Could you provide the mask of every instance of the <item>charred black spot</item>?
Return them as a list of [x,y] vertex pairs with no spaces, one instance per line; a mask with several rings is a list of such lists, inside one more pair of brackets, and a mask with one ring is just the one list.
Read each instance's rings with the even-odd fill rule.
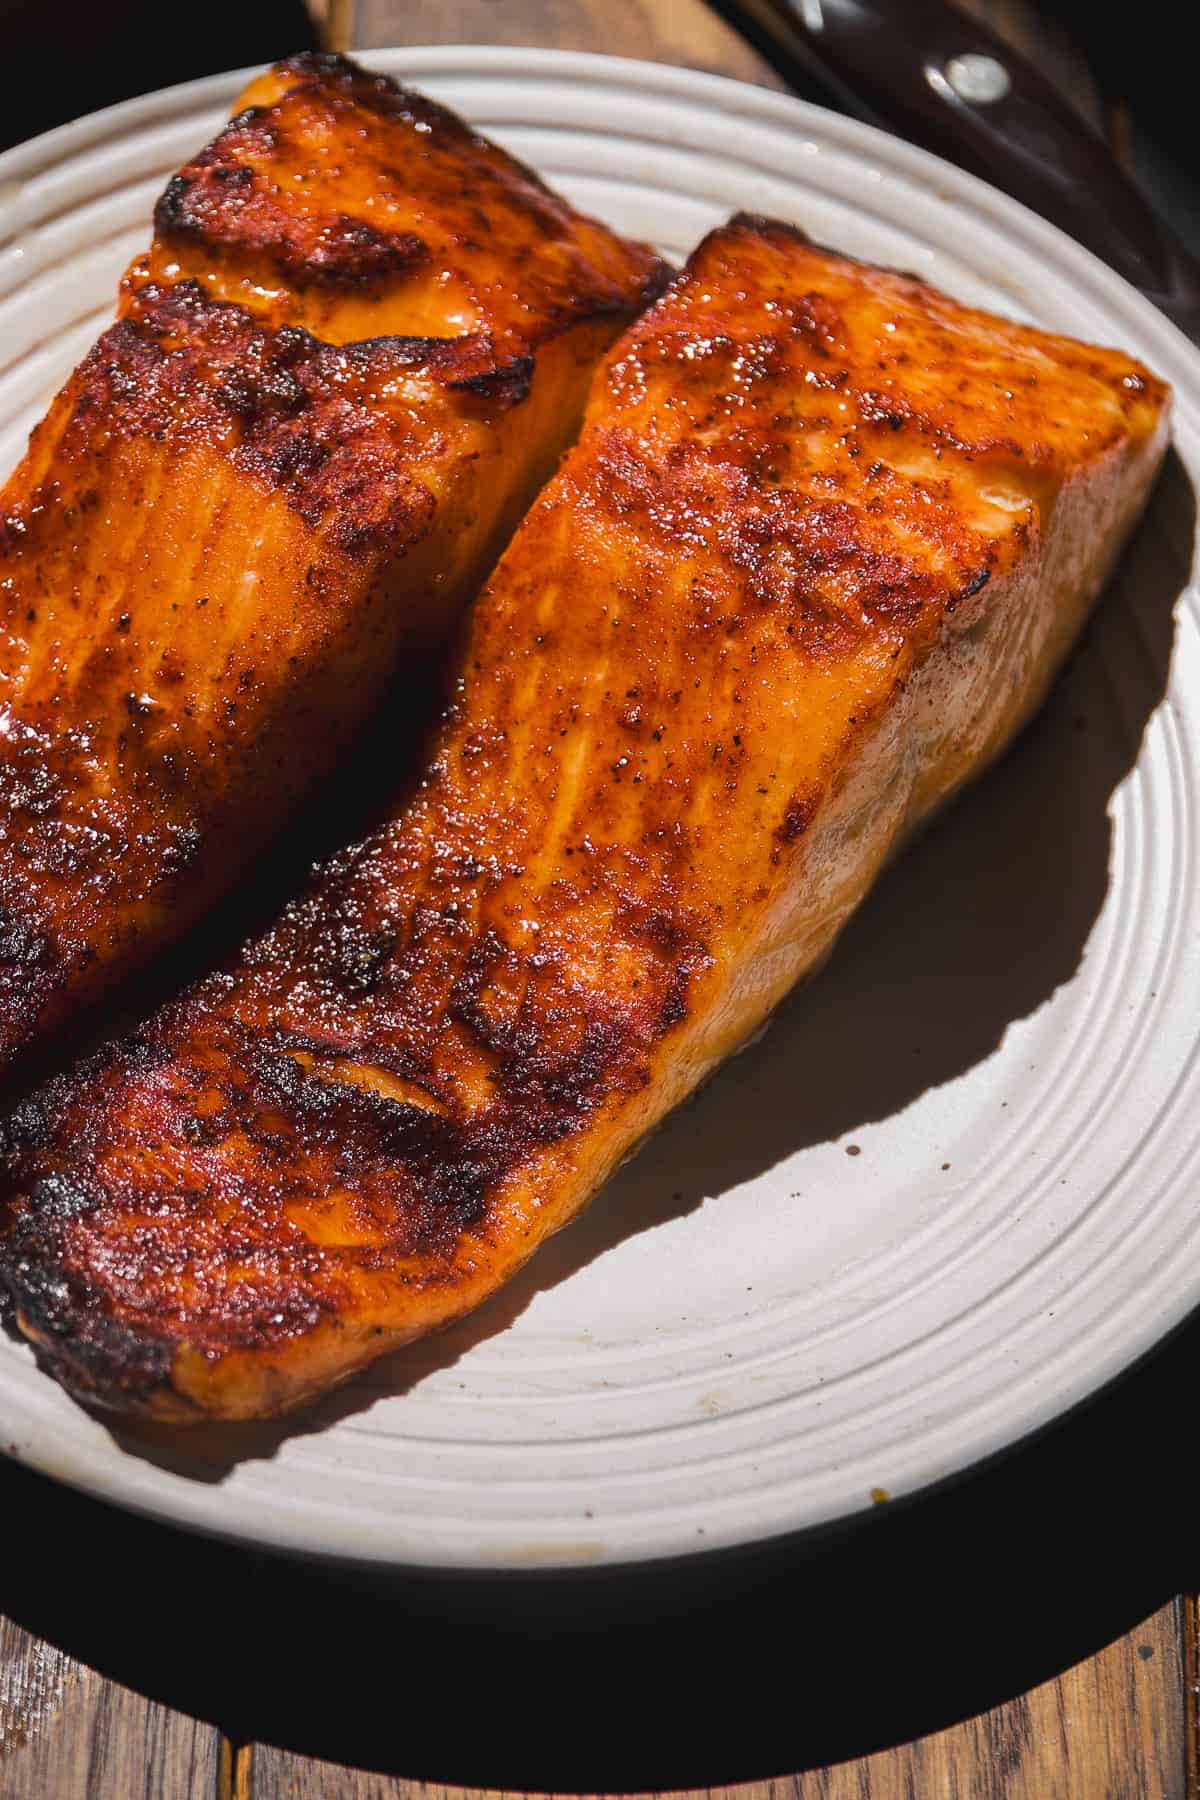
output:
[[676,270],[666,261],[656,261],[649,270],[639,289],[637,310],[643,310],[663,295],[676,277]]
[[174,1348],[167,1338],[128,1326],[110,1312],[105,1301],[61,1261],[60,1234],[52,1228],[44,1239],[25,1217],[19,1221],[0,1268],[0,1288],[6,1291],[22,1325],[34,1338],[38,1361],[70,1391],[86,1403],[123,1405],[142,1403],[168,1385]]
[[545,1112],[540,1131],[534,1122],[533,1141],[551,1142],[567,1133],[574,1118],[589,1113],[597,1098],[610,1084],[641,1085],[630,1081],[625,1066],[635,1045],[635,1035],[626,1021],[613,1017],[596,1016],[588,1020],[575,1052],[551,1059],[535,1052],[510,1075],[514,1086],[518,1086],[526,1072],[536,1080]]
[[63,1221],[76,1220],[95,1205],[96,1197],[94,1190],[82,1183],[62,1173],[54,1172],[38,1180],[30,1190],[29,1201],[30,1212],[36,1225],[48,1219]]
[[863,423],[886,426],[896,433],[906,424],[908,415],[891,404],[887,398],[864,392],[859,398],[859,412]]
[[283,240],[274,251],[275,262],[301,287],[308,284],[340,289],[351,289],[416,271],[429,261],[428,245],[414,233],[383,234],[365,222],[340,214],[325,227],[313,249],[299,248]]
[[226,166],[215,166],[211,171],[211,179],[219,183],[230,192],[244,192],[253,185],[254,175],[250,168],[243,166]]
[[0,1120],[0,1155],[8,1156],[21,1151],[36,1151],[46,1143],[51,1128],[45,1107],[35,1095],[18,1103],[4,1120]]
[[321,977],[343,995],[354,1000],[366,999],[378,986],[396,949],[397,935],[393,928],[369,930],[354,920],[343,917],[322,940]]
[[947,602],[946,611],[951,614],[963,603],[974,597],[986,587],[991,578],[992,570],[984,566],[959,591],[951,596]]
[[317,340],[302,328],[284,325],[278,328],[274,335],[274,348],[278,367],[289,368],[298,360],[312,352],[317,346]]
[[[773,217],[744,210],[734,214],[729,222],[731,227],[750,232],[755,235],[788,243],[798,243],[809,247],[814,242],[800,227]],[[715,235],[724,235],[729,227],[720,227]]]
[[214,396],[223,407],[246,425],[254,425],[271,416],[290,417],[303,410],[310,400],[304,384],[291,371],[283,360],[269,357],[263,367],[231,369],[221,382],[214,385]]
[[521,403],[528,396],[537,364],[534,356],[526,353],[514,355],[499,352],[489,334],[477,333],[451,338],[393,335],[361,340],[326,353],[346,363],[381,372],[398,367],[426,369],[452,391],[476,394],[506,407]]
[[781,843],[787,845],[796,841],[807,832],[816,814],[819,804],[819,794],[814,791],[794,794],[789,802],[784,818],[775,835]]
[[176,240],[191,234],[193,226],[187,200],[192,182],[184,173],[176,173],[168,182],[154,209],[154,229],[160,236]]
[[219,1115],[187,1114],[182,1120],[179,1128],[181,1137],[185,1143],[198,1147],[210,1148],[219,1143],[227,1134],[227,1121]]
[[285,434],[280,434],[263,443],[255,460],[258,467],[270,475],[276,483],[285,484],[313,477],[331,455],[331,449],[303,428]]
[[483,993],[495,973],[505,962],[509,955],[508,945],[494,928],[487,927],[472,946],[464,967],[451,988],[447,1009],[448,1018],[464,1024],[479,1044],[489,1052],[496,1053],[513,1048],[511,1033],[491,1018],[482,1004]]
[[350,59],[338,52],[325,50],[308,49],[282,60],[275,65],[275,71],[280,74],[293,74],[299,79],[318,79],[322,81],[352,84],[361,77],[369,79],[361,68]]
[[526,353],[501,362],[494,367],[451,380],[448,384],[452,389],[467,391],[489,399],[497,399],[509,406],[520,404],[529,393],[535,368],[535,358]]
[[659,909],[649,909],[644,911],[632,927],[634,934],[645,939],[664,957],[676,957],[684,948],[693,946],[695,941],[694,931],[690,923],[675,914]]
[[226,130],[241,130],[252,126],[267,133],[270,129],[268,109],[260,105],[249,105],[230,117]]
[[[123,1039],[118,1047],[121,1066],[131,1072],[148,1072],[163,1065],[169,1060],[170,1052],[162,1041],[138,1031]],[[102,1049],[77,1068],[76,1076],[81,1082],[103,1073],[113,1054]]]
[[203,835],[196,826],[173,824],[169,828],[169,841],[161,856],[160,867],[163,879],[174,879],[193,867],[199,856],[203,845]]
[[54,959],[54,947],[48,935],[37,926],[15,914],[10,907],[0,903],[0,971],[32,970],[45,965]]
[[15,509],[0,519],[0,555],[9,556],[21,547],[28,530],[28,524],[22,509]]

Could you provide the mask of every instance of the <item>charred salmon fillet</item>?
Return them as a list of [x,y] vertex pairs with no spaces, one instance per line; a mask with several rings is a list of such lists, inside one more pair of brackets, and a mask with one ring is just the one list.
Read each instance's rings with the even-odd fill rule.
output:
[[0,1068],[36,1050],[207,911],[336,762],[398,668],[440,647],[579,421],[595,362],[666,274],[656,257],[575,213],[533,175],[440,108],[338,58],[305,56],[256,81],[234,121],[169,184],[157,208],[153,249],[126,276],[120,314],[54,401],[0,502]]
[[1167,390],[1137,362],[964,308],[920,283],[818,250],[792,228],[743,216],[706,239],[674,285],[612,351],[597,374],[581,438],[531,510],[472,614],[456,688],[423,783],[370,838],[329,862],[271,930],[128,1039],[47,1086],[9,1121],[4,1183],[11,1218],[0,1266],[20,1326],[67,1388],[88,1401],[174,1419],[262,1416],[291,1407],[382,1353],[475,1308],[585,1205],[637,1142],[744,1040],[824,953],[896,845],[1005,745],[1043,695],[1145,500],[1167,441]]

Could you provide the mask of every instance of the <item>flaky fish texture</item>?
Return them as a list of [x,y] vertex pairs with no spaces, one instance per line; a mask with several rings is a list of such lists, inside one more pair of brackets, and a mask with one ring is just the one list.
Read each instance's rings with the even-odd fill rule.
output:
[[254,1417],[288,1409],[378,1356],[475,1308],[578,1212],[643,1136],[759,1026],[793,983],[818,961],[901,839],[998,752],[1041,699],[1144,502],[1167,441],[1167,390],[1135,361],[966,309],[919,282],[822,252],[786,226],[743,216],[705,240],[677,282],[602,365],[579,442],[524,522],[473,614],[457,687],[424,782],[377,833],[328,864],[274,928],[129,1039],[46,1088],[10,1121],[5,1184],[12,1215],[1,1267],[21,1327],[59,1378],[84,1400],[173,1419]]
[[154,245],[123,283],[121,315],[64,386],[0,498],[0,1068],[35,1051],[210,909],[331,768],[397,671],[440,647],[578,423],[595,361],[666,275],[658,258],[575,213],[533,175],[442,109],[338,58],[307,56],[259,78],[233,122],[169,184],[157,208]]

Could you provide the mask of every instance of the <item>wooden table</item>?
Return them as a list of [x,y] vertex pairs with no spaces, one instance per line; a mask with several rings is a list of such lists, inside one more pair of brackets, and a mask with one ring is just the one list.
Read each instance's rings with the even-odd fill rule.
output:
[[[0,1580],[0,1800],[216,1800],[398,1800],[440,1780],[580,1789],[678,1787],[805,1800],[1094,1800],[1197,1795],[1197,1562],[1188,1438],[1200,1326],[1192,1326],[1099,1402],[990,1469],[845,1532],[780,1548],[762,1559],[638,1580],[617,1576],[570,1593],[531,1583],[522,1592],[340,1574],[224,1548],[129,1519],[5,1463],[0,1469],[5,1528]],[[548,44],[658,58],[781,85],[752,49],[700,0],[316,0],[328,41],[345,48],[453,40]],[[1041,62],[1131,158],[1144,116],[1102,97],[1070,30],[1014,0],[978,7]],[[1151,135],[1138,171],[1170,202],[1172,173]]]

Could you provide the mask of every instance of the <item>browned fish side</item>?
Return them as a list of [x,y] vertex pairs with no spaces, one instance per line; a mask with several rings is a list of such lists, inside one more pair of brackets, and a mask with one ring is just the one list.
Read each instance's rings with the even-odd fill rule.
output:
[[624,337],[597,377],[582,438],[526,519],[475,611],[456,695],[422,788],[387,827],[331,863],[272,931],[125,1042],[48,1087],[12,1119],[4,1185],[14,1216],[0,1266],[23,1329],[56,1375],[81,1398],[170,1418],[244,1417],[280,1411],[481,1302],[581,1208],[636,1142],[754,1029],[831,942],[904,834],[997,753],[1041,698],[1143,503],[1166,443],[1167,390],[1134,361],[964,309],[919,282],[822,253],[787,227],[744,218],[708,238],[673,289]]
[[578,423],[594,362],[664,275],[659,259],[573,212],[533,175],[440,108],[336,57],[300,57],[253,84],[248,106],[168,187],[157,209],[155,244],[125,280],[121,314],[58,395],[0,500],[0,1068],[36,1050],[209,910],[334,765],[398,668],[440,646]]

